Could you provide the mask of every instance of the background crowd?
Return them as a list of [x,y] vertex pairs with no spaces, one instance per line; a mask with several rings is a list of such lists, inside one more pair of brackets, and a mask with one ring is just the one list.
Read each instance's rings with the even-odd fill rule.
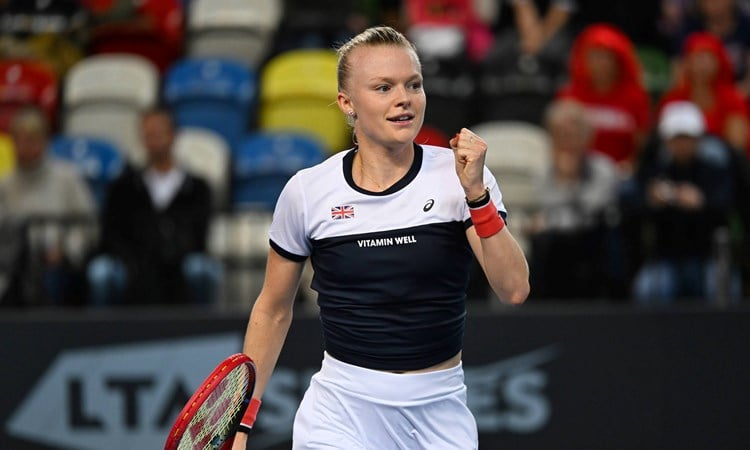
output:
[[[750,96],[750,5],[741,0],[404,0],[400,1],[60,0],[40,1],[0,0],[0,306],[160,305],[165,304],[246,305],[262,275],[268,220],[280,188],[291,174],[353,144],[345,120],[335,106],[335,46],[370,25],[384,23],[402,30],[418,46],[429,104],[419,142],[447,146],[447,137],[466,125],[489,142],[488,164],[498,178],[509,213],[509,224],[525,248],[531,268],[532,299],[621,302],[664,306],[686,301],[735,304],[750,296]],[[486,282],[478,270],[468,291],[471,299],[488,298]]]

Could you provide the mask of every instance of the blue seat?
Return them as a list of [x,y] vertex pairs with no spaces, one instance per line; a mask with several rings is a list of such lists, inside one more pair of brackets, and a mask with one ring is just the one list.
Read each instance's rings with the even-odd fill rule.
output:
[[218,58],[188,58],[177,61],[168,71],[164,80],[164,100],[171,109],[179,127],[197,127],[206,128],[220,134],[233,148],[245,133],[249,125],[253,121],[257,94],[257,75],[250,69],[239,62]]
[[255,208],[259,209],[272,210],[286,182],[299,170],[316,164],[324,160],[326,156],[323,144],[313,137],[302,134],[286,133],[257,133],[246,136],[240,143],[233,154],[233,173],[232,202],[235,209]]
[[110,141],[103,138],[94,137],[68,136],[61,135],[54,138],[50,145],[50,151],[53,157],[68,161],[75,165],[86,180],[99,207],[102,205],[110,182],[118,176],[126,163],[125,159],[117,147]]

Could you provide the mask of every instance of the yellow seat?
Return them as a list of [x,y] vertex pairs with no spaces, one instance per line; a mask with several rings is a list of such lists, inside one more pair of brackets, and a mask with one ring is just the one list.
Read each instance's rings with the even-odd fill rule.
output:
[[259,129],[267,131],[288,131],[308,134],[320,141],[330,154],[352,146],[350,131],[343,114],[336,104],[337,88],[336,72],[337,68],[337,57],[334,51],[318,49],[289,50],[276,56],[265,64],[261,72],[260,88]]
[[5,177],[15,168],[15,157],[12,140],[7,134],[0,133],[0,179]]

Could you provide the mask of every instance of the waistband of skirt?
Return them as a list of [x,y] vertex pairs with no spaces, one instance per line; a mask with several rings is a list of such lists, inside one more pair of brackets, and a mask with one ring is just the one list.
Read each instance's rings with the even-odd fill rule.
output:
[[402,374],[375,370],[352,365],[335,359],[325,351],[321,369],[314,377],[315,381],[322,383],[333,389],[343,390],[350,395],[378,403],[397,405],[401,406],[426,403],[453,395],[465,389],[462,362],[451,368],[428,372]]

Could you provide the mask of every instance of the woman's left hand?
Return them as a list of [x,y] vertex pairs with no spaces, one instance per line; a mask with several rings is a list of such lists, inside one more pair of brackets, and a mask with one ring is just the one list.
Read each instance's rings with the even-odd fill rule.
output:
[[479,197],[485,192],[484,179],[483,181],[485,157],[488,146],[484,140],[467,128],[462,128],[449,142],[450,145],[454,152],[456,171],[467,198],[472,199]]

